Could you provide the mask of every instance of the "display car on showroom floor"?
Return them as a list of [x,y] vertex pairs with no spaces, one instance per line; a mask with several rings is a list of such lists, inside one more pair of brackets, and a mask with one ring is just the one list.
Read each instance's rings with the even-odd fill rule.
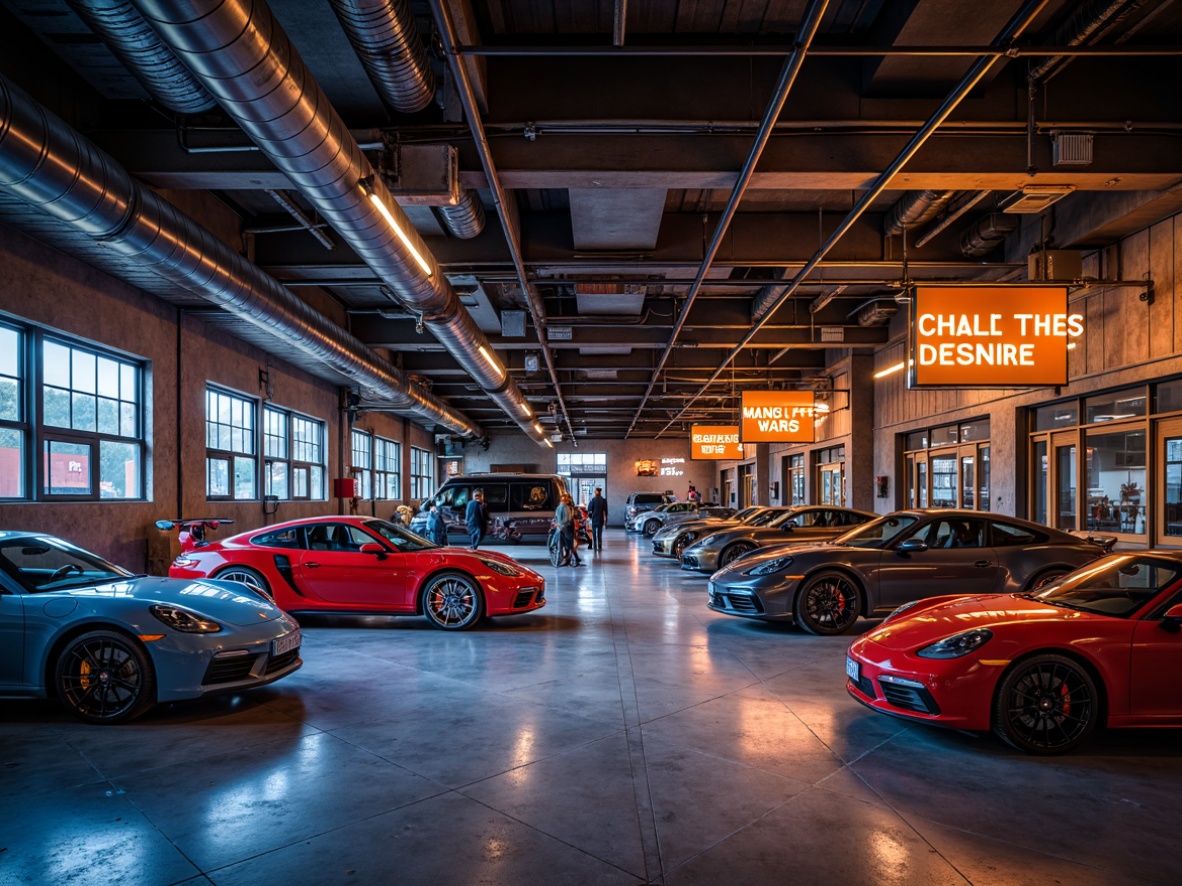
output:
[[685,548],[681,556],[681,565],[683,569],[709,573],[726,566],[760,548],[779,545],[828,540],[848,531],[852,527],[874,519],[874,514],[853,509],[824,506],[784,507],[776,517],[760,525],[745,524],[712,532]]
[[232,582],[183,580],[137,575],[58,538],[40,533],[0,531],[0,697],[57,697],[78,717],[90,723],[110,724],[129,721],[159,703],[197,698],[210,693],[244,690],[277,681],[300,668],[300,630],[295,621],[257,591]]
[[847,661],[847,689],[853,698],[879,712],[963,730],[992,731],[1014,747],[1032,753],[1062,753],[1079,745],[1097,726],[1124,727],[1182,726],[1182,551],[1151,551],[1112,554],[1032,593],[931,598],[904,606],[850,646]]
[[1016,518],[965,510],[896,511],[854,529],[828,543],[774,548],[751,554],[710,576],[708,608],[730,615],[766,620],[793,620],[812,634],[839,634],[849,630],[861,615],[885,614],[914,599],[946,594],[951,587],[962,593],[991,594],[1030,590],[1099,558],[1115,539],[1086,539]]
[[658,556],[675,558],[679,560],[685,548],[704,534],[725,527],[730,528],[741,524],[762,525],[775,518],[780,511],[767,506],[752,506],[736,512],[730,517],[702,517],[686,519],[670,525],[663,525],[652,538],[653,553]]
[[500,552],[439,546],[403,527],[374,517],[332,516],[287,521],[212,542],[189,546],[173,562],[169,575],[179,578],[213,577],[243,582],[267,592],[285,611],[393,615],[425,615],[432,625],[443,630],[467,630],[484,617],[520,614],[545,606],[545,578]]
[[698,520],[716,519],[720,520],[732,518],[736,513],[735,509],[712,504],[706,504],[695,507],[685,508],[679,505],[670,505],[669,509],[657,509],[648,513],[635,521],[643,535],[651,537],[664,528]]
[[647,536],[651,536],[661,527],[668,516],[678,514],[684,514],[690,517],[697,512],[697,506],[692,502],[669,502],[641,512],[625,521],[625,531],[641,533]]

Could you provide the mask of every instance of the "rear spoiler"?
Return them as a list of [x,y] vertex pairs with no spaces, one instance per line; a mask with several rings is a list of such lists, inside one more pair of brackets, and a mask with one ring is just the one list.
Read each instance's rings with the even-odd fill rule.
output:
[[1081,539],[1086,542],[1100,547],[1107,553],[1112,551],[1118,540],[1117,536],[1111,535],[1097,535],[1082,530],[1068,532],[1073,536]]

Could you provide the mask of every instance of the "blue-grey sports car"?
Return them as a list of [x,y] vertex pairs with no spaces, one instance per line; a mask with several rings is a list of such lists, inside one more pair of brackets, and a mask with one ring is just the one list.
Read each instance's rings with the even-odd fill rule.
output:
[[235,582],[138,576],[58,538],[38,533],[0,531],[0,697],[58,697],[77,717],[92,723],[108,724],[129,721],[157,703],[196,698],[209,693],[241,690],[270,683],[300,668],[300,626],[261,592]]

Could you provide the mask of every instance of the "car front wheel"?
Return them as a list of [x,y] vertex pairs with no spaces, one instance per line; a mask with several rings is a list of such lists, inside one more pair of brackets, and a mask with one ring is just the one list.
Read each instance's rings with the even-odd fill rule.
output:
[[993,731],[1014,748],[1033,754],[1055,754],[1070,751],[1084,741],[1094,728],[1099,717],[1099,699],[1096,685],[1085,668],[1073,659],[1062,655],[1047,653],[1023,660],[1013,665],[1003,677],[995,699]]
[[832,571],[819,573],[808,580],[797,596],[795,617],[797,622],[804,630],[817,635],[837,635],[847,632],[858,620],[860,609],[860,593],[854,583],[844,574]]
[[692,542],[683,536],[679,536],[673,543],[673,555],[676,559],[680,560],[684,552]]
[[139,644],[123,633],[109,630],[95,630],[76,637],[61,652],[55,666],[55,684],[59,697],[70,711],[84,721],[97,724],[114,724],[131,720],[147,711],[155,702],[155,677],[149,657]]
[[659,530],[662,525],[660,521],[653,519],[655,520],[649,520],[644,523],[643,532],[646,537],[651,537]]
[[754,549],[754,545],[742,543],[736,543],[728,547],[721,552],[718,563],[721,568],[729,565],[741,557],[748,552]]
[[459,573],[445,573],[431,578],[423,592],[423,611],[432,625],[443,630],[456,631],[469,629],[480,620],[483,612],[483,604],[479,588],[474,579]]

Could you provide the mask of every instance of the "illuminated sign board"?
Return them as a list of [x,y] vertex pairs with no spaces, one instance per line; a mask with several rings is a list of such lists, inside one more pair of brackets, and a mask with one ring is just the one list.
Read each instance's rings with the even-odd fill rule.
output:
[[912,298],[909,387],[1016,387],[1065,385],[1068,381],[1068,344],[1083,334],[1083,315],[1069,312],[1067,290],[1063,287],[1000,286],[994,287],[953,287],[917,286]]
[[813,442],[815,438],[814,418],[815,404],[814,392],[809,391],[743,391],[742,398],[740,436],[743,443],[772,442]]
[[695,425],[691,426],[691,460],[742,460],[745,456],[743,447],[739,441],[739,425],[714,426]]

